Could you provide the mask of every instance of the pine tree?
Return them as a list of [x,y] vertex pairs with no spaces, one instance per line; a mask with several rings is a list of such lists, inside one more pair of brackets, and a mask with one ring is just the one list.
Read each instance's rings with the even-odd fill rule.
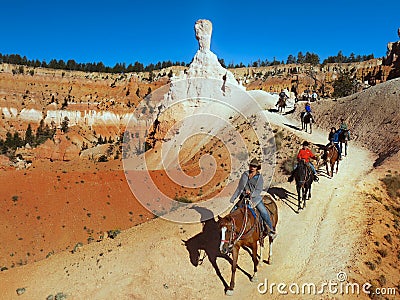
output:
[[28,144],[32,146],[34,141],[34,136],[32,131],[31,124],[29,124],[25,133],[25,140],[24,138],[25,144]]
[[65,133],[69,132],[68,131],[69,120],[68,117],[64,117],[64,119],[61,124],[61,131],[63,131]]

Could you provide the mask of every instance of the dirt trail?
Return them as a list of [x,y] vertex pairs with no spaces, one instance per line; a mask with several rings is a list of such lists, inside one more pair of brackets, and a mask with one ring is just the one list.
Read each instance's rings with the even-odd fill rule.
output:
[[[216,264],[223,277],[219,276],[207,257],[202,265],[194,266],[190,260],[190,254],[181,240],[197,239],[202,230],[202,224],[178,224],[161,219],[157,219],[123,232],[115,239],[91,244],[82,248],[76,253],[65,252],[36,263],[0,273],[0,288],[3,299],[46,299],[47,295],[63,292],[70,299],[157,299],[161,298],[188,299],[216,299],[224,296],[224,281],[230,282],[230,263],[222,258],[217,258]],[[350,142],[348,157],[340,162],[339,173],[334,175],[333,180],[321,175],[319,183],[313,184],[312,197],[305,210],[295,214],[297,201],[290,193],[295,193],[294,184],[286,183],[276,188],[286,192],[289,197],[277,202],[280,214],[278,229],[279,234],[273,246],[273,265],[262,266],[258,274],[259,282],[277,283],[296,284],[311,283],[318,284],[324,281],[335,280],[338,272],[342,271],[351,276],[350,260],[354,255],[355,243],[361,234],[360,224],[362,223],[362,203],[356,196],[355,188],[364,174],[372,167],[372,153],[357,147]],[[269,290],[266,295],[259,294],[256,283],[251,283],[243,271],[238,270],[236,276],[236,287],[233,299],[253,298],[260,299],[279,297],[276,287],[271,295]],[[315,130],[312,135],[294,129],[298,124],[294,121],[275,113],[266,112],[270,122],[286,128],[314,143],[325,143],[327,133]],[[245,272],[252,273],[252,264],[250,255],[242,249],[239,258],[239,265]],[[325,293],[311,298],[338,298],[342,296]],[[25,293],[18,297],[16,292],[16,288],[25,288]],[[305,299],[305,295],[289,295],[290,299],[294,298]]]

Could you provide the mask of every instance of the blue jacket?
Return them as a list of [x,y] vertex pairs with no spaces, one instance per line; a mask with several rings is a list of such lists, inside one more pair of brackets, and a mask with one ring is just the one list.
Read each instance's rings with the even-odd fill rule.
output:
[[340,130],[336,131],[333,135],[332,140],[333,143],[339,143],[339,138]]

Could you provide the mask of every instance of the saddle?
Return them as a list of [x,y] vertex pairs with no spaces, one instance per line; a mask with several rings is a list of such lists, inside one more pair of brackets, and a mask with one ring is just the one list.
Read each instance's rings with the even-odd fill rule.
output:
[[315,176],[312,169],[311,168],[308,162],[307,164],[305,161],[305,165],[308,171],[308,172],[312,178],[312,182],[313,180],[314,182]]
[[[253,208],[249,202],[248,200],[241,196],[240,199],[230,212],[232,212],[247,205],[247,207],[250,211],[255,220],[256,226],[260,233],[259,240],[260,245],[263,247],[264,245],[264,240],[267,235],[268,237],[269,231],[268,226],[262,218],[257,209]],[[272,211],[268,208],[267,204],[271,203],[273,201],[269,200],[266,204],[265,202],[266,208],[271,218]]]

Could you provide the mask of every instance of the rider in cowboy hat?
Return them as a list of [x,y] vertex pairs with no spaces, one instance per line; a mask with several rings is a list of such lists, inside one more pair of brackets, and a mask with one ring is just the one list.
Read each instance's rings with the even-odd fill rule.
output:
[[[305,141],[302,144],[302,150],[301,148],[297,156],[298,161],[299,160],[303,159],[309,166],[311,169],[314,175],[314,181],[318,181],[319,180],[317,176],[316,170],[314,166],[311,162],[310,159],[316,159],[316,157],[308,147],[309,146],[309,142]],[[292,172],[292,173],[288,179],[289,182],[293,181],[294,177],[294,172],[297,167],[297,164],[296,164]]]
[[262,175],[259,171],[261,168],[261,163],[257,159],[253,158],[250,162],[249,166],[249,170],[244,172],[241,177],[237,188],[230,200],[232,204],[239,195],[241,199],[249,195],[252,206],[257,208],[262,218],[268,227],[269,231],[269,235],[273,238],[276,238],[276,233],[273,227],[270,216],[266,208],[263,203],[261,193],[263,189],[263,179]]

